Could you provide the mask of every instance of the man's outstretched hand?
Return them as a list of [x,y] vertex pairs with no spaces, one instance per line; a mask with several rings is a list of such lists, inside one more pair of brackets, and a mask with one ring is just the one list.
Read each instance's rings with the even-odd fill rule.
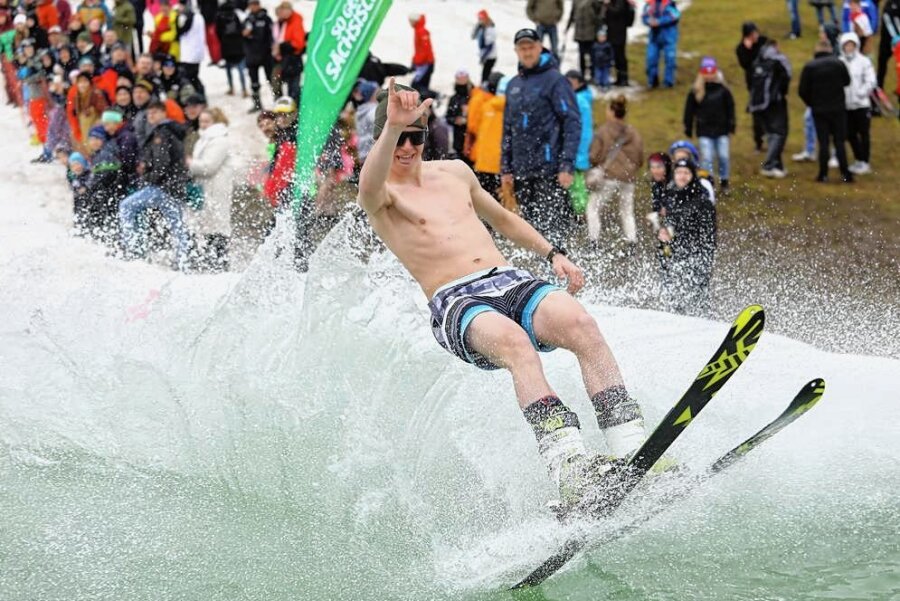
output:
[[556,275],[560,278],[565,278],[567,281],[567,291],[573,295],[583,288],[584,284],[584,275],[582,270],[573,263],[564,255],[557,253],[553,258],[552,267]]
[[392,76],[388,83],[388,100],[386,116],[387,125],[402,129],[418,121],[427,110],[431,107],[433,100],[429,98],[419,104],[419,93],[415,91],[395,90],[394,78]]

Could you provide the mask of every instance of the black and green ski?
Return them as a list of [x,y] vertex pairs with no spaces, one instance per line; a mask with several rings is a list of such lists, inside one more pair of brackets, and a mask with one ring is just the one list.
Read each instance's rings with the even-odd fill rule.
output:
[[[683,431],[741,366],[755,346],[764,328],[765,315],[763,308],[757,305],[751,305],[743,310],[735,320],[725,339],[687,391],[669,412],[640,448],[634,453],[621,471],[621,476],[615,486],[605,490],[597,503],[589,507],[581,507],[578,511],[601,517],[609,514],[616,509]],[[524,579],[515,585],[513,590],[538,585],[558,570],[577,554],[588,542],[583,536],[569,540],[560,551],[548,559]]]
[[691,494],[698,486],[732,466],[754,449],[793,422],[819,402],[825,391],[825,381],[820,378],[809,382],[800,390],[786,409],[775,419],[751,437],[721,457],[707,470],[688,485],[679,486],[679,492],[665,497],[652,512],[629,524],[590,541],[592,547],[613,542],[638,530],[649,520],[669,509],[674,504]]

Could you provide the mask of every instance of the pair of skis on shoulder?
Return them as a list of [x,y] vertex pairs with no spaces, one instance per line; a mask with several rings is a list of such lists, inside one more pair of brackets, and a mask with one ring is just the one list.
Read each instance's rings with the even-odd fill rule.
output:
[[[631,457],[610,485],[605,485],[602,493],[592,505],[579,508],[579,512],[598,518],[607,516],[617,509],[677,438],[744,362],[755,346],[763,330],[765,319],[764,309],[756,304],[743,310],[735,320],[725,339],[708,363],[701,371],[688,390],[668,413],[644,443]],[[752,450],[783,429],[815,405],[824,393],[825,383],[821,378],[806,384],[782,413],[758,432],[717,460],[703,477],[701,481],[720,473],[738,461]],[[538,585],[548,578],[586,547],[615,539],[630,532],[635,527],[629,527],[615,532],[603,541],[593,541],[581,534],[569,539],[558,552],[549,558],[511,589],[522,589]]]

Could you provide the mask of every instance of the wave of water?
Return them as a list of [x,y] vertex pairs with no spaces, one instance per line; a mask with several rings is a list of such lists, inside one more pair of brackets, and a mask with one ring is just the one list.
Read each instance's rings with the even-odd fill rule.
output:
[[[304,277],[296,274],[271,240],[243,275],[182,276],[105,258],[79,241],[58,237],[0,260],[0,310],[5,317],[0,337],[0,599],[49,599],[572,599],[888,599],[900,596],[896,485],[900,480],[900,429],[895,416],[897,360],[829,354],[785,338],[765,334],[753,356],[673,450],[686,467],[699,469],[779,413],[798,389],[813,376],[826,377],[829,391],[816,409],[722,478],[715,479],[629,536],[591,552],[535,593],[514,597],[503,590],[553,550],[565,536],[542,506],[553,495],[505,374],[479,372],[448,355],[431,340],[424,297],[389,255],[376,253],[364,261],[348,242],[359,237],[350,219],[331,234]],[[724,335],[727,325],[647,311],[591,306],[651,424],[660,419]],[[569,404],[586,417],[590,412],[573,357],[561,351],[545,356],[549,379]],[[598,530],[614,529],[642,514],[635,506]],[[591,446],[602,447],[597,426],[583,419]]]

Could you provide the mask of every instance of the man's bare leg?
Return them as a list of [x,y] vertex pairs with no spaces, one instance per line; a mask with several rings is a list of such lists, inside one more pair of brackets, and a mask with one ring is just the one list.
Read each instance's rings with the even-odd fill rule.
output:
[[594,407],[598,424],[603,432],[612,453],[618,457],[626,457],[635,451],[645,439],[644,425],[639,405],[628,394],[618,366],[595,321],[579,303],[567,293],[560,291],[548,295],[538,306],[533,319],[533,327],[536,338],[546,344],[572,351],[579,362],[585,387]]
[[496,365],[507,369],[512,375],[518,401],[526,420],[532,428],[538,443],[538,451],[546,462],[552,480],[560,489],[561,496],[564,502],[578,494],[575,489],[580,483],[567,481],[567,473],[574,464],[573,460],[586,456],[587,452],[582,439],[577,415],[566,407],[547,382],[539,356],[525,330],[514,321],[496,312],[484,312],[474,318],[466,333],[467,348],[483,355]]

